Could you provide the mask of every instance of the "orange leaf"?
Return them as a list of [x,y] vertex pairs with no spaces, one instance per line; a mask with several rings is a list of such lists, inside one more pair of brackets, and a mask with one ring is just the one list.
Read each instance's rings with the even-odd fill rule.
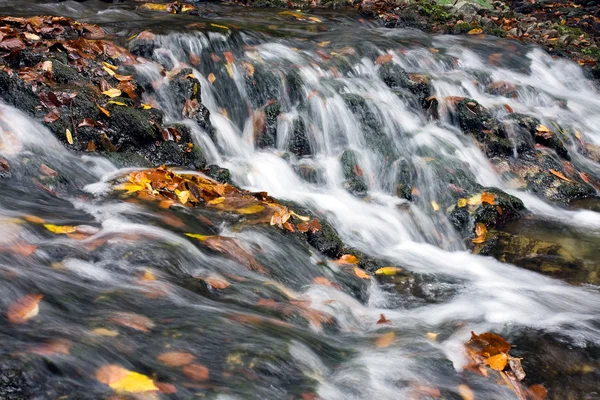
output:
[[562,173],[553,169],[550,169],[549,172],[553,175],[557,177],[562,180],[569,182],[573,182],[573,181],[564,176]]
[[114,312],[112,315],[111,320],[116,323],[120,325],[144,332],[149,332],[151,328],[153,328],[155,324],[149,318],[142,315],[130,312]]
[[158,356],[157,355],[157,359],[167,365],[173,367],[178,367],[186,365],[191,364],[195,358],[192,354],[184,352],[166,352],[168,353],[163,353]]
[[483,32],[482,28],[474,28],[467,32],[468,35],[477,35],[483,33]]
[[191,364],[184,367],[183,372],[189,377],[194,380],[199,381],[205,381],[209,379],[209,372],[208,368],[203,365],[199,364]]
[[474,394],[472,390],[468,386],[464,384],[460,384],[459,386],[458,384],[458,392],[463,399],[464,400],[474,400]]
[[230,283],[224,279],[219,277],[215,275],[210,276],[202,279],[213,288],[222,290],[230,286]]
[[487,364],[493,369],[497,371],[501,371],[506,367],[508,359],[508,357],[506,353],[500,353],[496,355],[488,358],[485,362]]
[[395,339],[396,336],[394,332],[389,332],[377,338],[375,345],[379,348],[383,348],[387,347],[392,344]]
[[177,392],[176,386],[172,384],[161,382],[157,382],[155,381],[154,383],[161,393],[168,394],[173,394]]
[[537,384],[530,386],[527,390],[527,394],[530,396],[531,400],[542,400],[546,399],[548,393],[544,386],[539,384]]
[[492,193],[487,192],[483,192],[481,195],[481,202],[483,203],[487,203],[491,205],[495,205],[495,195]]
[[356,276],[362,279],[370,279],[370,276],[361,269],[357,267],[354,267],[353,271]]
[[358,264],[359,261],[356,256],[349,254],[345,254],[341,256],[336,262],[340,264]]
[[38,315],[39,311],[39,302],[44,297],[40,294],[35,294],[31,295],[27,295],[19,299],[8,308],[7,316],[9,323],[20,324],[24,323],[28,320]]
[[376,62],[377,65],[381,65],[389,62],[392,60],[393,56],[392,54],[385,54],[383,55],[379,55],[381,56],[377,57]]

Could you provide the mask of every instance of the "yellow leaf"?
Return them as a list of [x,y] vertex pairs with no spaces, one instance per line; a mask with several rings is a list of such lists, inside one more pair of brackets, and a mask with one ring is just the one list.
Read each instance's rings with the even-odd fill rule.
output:
[[94,333],[101,336],[114,337],[118,336],[119,334],[117,331],[111,330],[104,328],[97,328],[93,330],[93,334]]
[[436,341],[438,336],[439,336],[439,333],[429,332],[427,332],[425,336],[426,336],[426,338],[432,341]]
[[212,205],[214,205],[222,203],[224,200],[225,202],[225,197],[217,197],[212,200],[208,201],[207,204]]
[[508,357],[506,353],[500,353],[496,355],[488,358],[485,362],[487,364],[493,369],[497,371],[502,371],[505,367],[507,363],[508,359]]
[[112,88],[108,90],[101,93],[112,98],[120,96],[122,94],[121,90],[114,88]]
[[197,239],[201,241],[204,241],[210,238],[212,236],[200,235],[202,234],[189,233],[185,233],[186,236]]
[[97,108],[104,114],[108,117],[110,117],[110,115],[111,115],[109,111],[102,107],[97,105]]
[[111,69],[105,66],[103,66],[103,70],[109,74],[111,76],[115,76],[116,73]]
[[263,206],[259,204],[251,204],[244,207],[236,209],[234,211],[240,214],[244,214],[245,215],[250,214],[254,214],[260,212],[264,210],[264,206]]
[[394,332],[389,332],[377,338],[375,345],[379,348],[384,348],[389,346],[395,340],[395,336],[396,336]]
[[228,30],[229,28],[227,26],[215,24],[211,23],[211,26],[219,28]]
[[107,103],[112,104],[113,104],[121,106],[127,106],[127,104],[122,102],[111,100]]
[[375,271],[375,274],[379,276],[383,275],[386,276],[392,276],[402,271],[402,269],[397,267],[382,267]]
[[210,73],[207,78],[208,82],[212,84],[216,81],[216,75],[215,77],[214,73]]
[[152,106],[149,104],[147,104],[143,103],[142,106],[143,109],[146,110],[152,109]]
[[176,190],[175,192],[179,200],[182,204],[186,204],[189,198],[190,194],[190,192],[186,190],[187,191],[180,191]]
[[467,202],[470,205],[477,205],[481,204],[482,200],[482,196],[480,193],[469,198]]
[[323,41],[318,43],[317,43],[319,47],[323,47],[327,46],[330,42],[331,41]]
[[142,280],[147,281],[154,281],[157,279],[153,272],[151,270],[147,269],[145,269],[142,278]]
[[483,32],[482,28],[474,28],[467,32],[468,35],[474,35],[481,34]]
[[112,71],[115,71],[119,68],[116,66],[106,62],[102,62],[104,68],[108,69]]
[[66,129],[66,138],[68,143],[72,145],[74,143],[73,140],[72,134],[70,130],[68,129]]
[[130,183],[127,182],[120,185],[114,187],[114,189],[119,190],[123,190],[127,191],[127,194],[135,193],[143,190],[146,189],[146,186]]
[[306,216],[303,216],[299,215],[292,211],[290,211],[291,216],[292,216],[301,220],[302,221],[306,222],[310,220],[310,218]]
[[233,77],[233,71],[230,63],[227,63],[226,65],[226,69],[229,76],[232,77]]
[[475,398],[473,391],[468,386],[464,384],[460,384],[459,386],[458,384],[458,392],[460,396],[461,396],[463,400],[474,400]]
[[547,127],[541,124],[537,126],[536,130],[539,132],[552,132]]
[[44,224],[44,227],[48,230],[54,233],[59,234],[66,234],[76,232],[77,227],[73,226],[60,226],[49,224]]
[[107,385],[117,392],[122,393],[140,393],[159,390],[155,385],[152,379],[136,372],[127,370],[117,365],[106,365],[98,370],[96,374],[97,380]]
[[436,201],[431,201],[431,205],[434,211],[438,211],[440,208],[440,207]]
[[461,208],[466,206],[468,202],[467,199],[463,198],[460,198],[457,202],[457,206]]
[[370,279],[370,276],[361,269],[358,267],[354,267],[353,271],[356,276],[362,279]]

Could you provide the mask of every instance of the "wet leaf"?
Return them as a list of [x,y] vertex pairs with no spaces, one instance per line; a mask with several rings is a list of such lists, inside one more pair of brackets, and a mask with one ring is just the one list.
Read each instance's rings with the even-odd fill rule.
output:
[[110,115],[111,115],[109,111],[102,107],[98,105],[96,105],[99,110],[105,115],[108,117],[110,117]]
[[76,232],[77,228],[74,226],[61,226],[49,224],[44,224],[44,227],[48,230],[56,234],[66,234]]
[[378,321],[377,320],[377,324],[386,324],[391,323],[391,320],[387,319],[384,314],[380,314],[380,317]]
[[183,352],[166,352],[168,353],[163,353],[157,356],[157,360],[158,360],[167,365],[173,367],[179,367],[190,364],[195,360],[195,356],[189,353]]
[[216,81],[216,76],[212,73],[210,73],[207,78],[208,82],[212,84]]
[[54,170],[46,165],[47,164],[42,164],[40,167],[40,173],[41,173],[46,176],[53,177],[59,176],[58,175],[58,173]]
[[468,199],[467,203],[469,204],[467,205],[477,205],[481,204],[482,200],[482,194],[476,194]]
[[107,102],[110,104],[112,104],[120,106],[127,106],[127,104],[122,102],[111,100]]
[[487,229],[484,223],[477,223],[475,227],[475,233],[477,236],[476,238],[472,240],[473,243],[478,244],[485,242],[487,235]]
[[553,175],[557,177],[562,180],[573,183],[575,181],[573,181],[560,172],[553,169],[550,169],[549,172]]
[[180,191],[176,190],[175,192],[181,204],[186,204],[189,198],[190,194],[190,192],[186,190],[187,191]]
[[461,208],[466,206],[468,202],[467,199],[463,198],[460,198],[457,202],[457,206]]
[[467,32],[468,35],[477,35],[483,33],[483,29],[481,28],[474,28]]
[[39,311],[39,303],[43,297],[41,294],[31,294],[20,298],[14,303],[9,306],[7,314],[7,318],[10,323],[16,324],[20,324],[24,323],[38,315]]
[[512,357],[509,356],[509,360],[508,363],[510,368],[513,372],[514,373],[516,378],[520,381],[524,379],[526,375],[522,367],[521,363],[521,359]]
[[172,394],[177,393],[177,390],[175,385],[167,383],[154,381],[155,385],[157,386],[161,393],[168,394]]
[[378,65],[386,64],[387,63],[393,60],[393,55],[391,54],[385,54],[383,55],[378,56],[375,63]]
[[153,105],[143,103],[142,104],[141,103],[142,109],[147,110],[154,108],[151,106]]
[[199,381],[205,381],[209,379],[209,369],[203,365],[199,364],[191,364],[184,367],[183,371],[185,375],[194,380]]
[[114,312],[111,317],[111,321],[120,325],[140,331],[145,332],[150,332],[150,329],[154,327],[155,325],[151,319],[142,315],[130,312]]
[[68,129],[66,129],[66,139],[68,143],[72,145],[74,143],[71,131]]
[[459,386],[458,384],[458,392],[460,396],[461,396],[463,400],[474,400],[475,398],[474,394],[470,387],[464,384],[460,384]]
[[370,279],[370,276],[363,270],[358,267],[354,267],[353,270],[354,274],[358,277],[362,279]]
[[506,353],[500,353],[496,355],[491,357],[490,357],[485,360],[486,365],[487,364],[493,369],[497,371],[501,371],[506,367],[508,359],[508,357]]
[[431,201],[431,205],[434,211],[435,212],[439,211],[440,207],[438,203],[435,201]]
[[92,331],[92,332],[97,335],[111,337],[115,337],[119,335],[119,334],[117,331],[111,330],[104,328],[97,328]]
[[403,270],[400,268],[391,266],[389,267],[382,267],[375,271],[375,275],[382,276],[391,276],[396,275]]
[[481,201],[482,203],[486,203],[491,205],[495,205],[495,194],[487,192],[483,192],[481,195]]
[[96,380],[109,386],[118,393],[141,393],[151,391],[158,391],[158,389],[150,378],[146,376],[133,371],[126,370],[118,365],[113,364],[104,366],[97,370],[96,375]]
[[527,390],[527,394],[530,396],[531,400],[543,400],[547,398],[548,393],[544,386],[539,384],[537,384],[530,386]]
[[384,348],[390,346],[394,341],[396,336],[394,332],[389,332],[380,336],[376,339],[375,346],[378,348]]
[[358,264],[359,261],[357,257],[353,255],[349,254],[343,254],[337,261],[338,263],[343,264]]
[[426,338],[432,341],[437,341],[437,337],[439,336],[439,333],[429,332],[427,332],[425,336],[426,336]]
[[230,286],[230,283],[226,280],[225,279],[215,275],[211,275],[202,279],[212,287],[216,289],[222,290],[225,289]]
[[101,93],[111,98],[121,96],[122,93],[121,90],[115,88],[111,88],[111,89],[104,91]]

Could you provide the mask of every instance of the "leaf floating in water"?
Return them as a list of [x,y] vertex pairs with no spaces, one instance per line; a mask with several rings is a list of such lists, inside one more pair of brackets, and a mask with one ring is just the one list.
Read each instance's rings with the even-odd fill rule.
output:
[[356,276],[362,279],[370,279],[370,276],[363,270],[358,267],[354,267],[353,271]]
[[208,284],[215,289],[223,290],[230,286],[230,283],[226,280],[220,277],[215,275],[212,275],[202,279]]
[[209,379],[209,369],[203,365],[199,364],[191,364],[184,367],[183,372],[189,377],[194,380],[199,381],[205,381]]
[[458,392],[460,396],[461,396],[463,400],[474,400],[475,398],[474,394],[470,387],[464,384],[460,384],[459,386],[458,384]]
[[114,312],[111,317],[111,321],[120,325],[140,331],[145,332],[150,332],[150,329],[154,327],[155,325],[151,319],[142,315],[130,312]]
[[383,55],[378,56],[375,63],[378,65],[386,64],[387,63],[393,60],[393,55],[391,54],[385,54]]
[[117,392],[120,393],[140,393],[159,390],[151,379],[146,376],[133,371],[130,371],[118,365],[112,364],[104,366],[97,370],[96,375],[96,379],[100,382],[107,385]]
[[435,201],[431,201],[431,205],[434,211],[435,212],[439,211],[440,207],[438,203]]
[[390,346],[394,341],[396,337],[395,333],[393,332],[389,332],[385,334],[384,334],[376,339],[376,343],[375,344],[377,348],[384,348]]
[[215,77],[214,73],[209,73],[209,75],[208,75],[207,79],[211,85],[212,84],[216,81],[216,75]]
[[44,227],[48,230],[56,234],[65,234],[72,233],[76,232],[77,228],[74,226],[61,226],[49,224],[44,224]]
[[377,324],[387,324],[391,323],[391,320],[387,319],[384,314],[380,314],[380,317],[378,321],[377,320]]
[[157,361],[158,360],[169,366],[174,367],[180,367],[186,365],[191,364],[195,358],[195,356],[189,353],[183,352],[166,352],[168,353],[163,353],[157,356]]
[[477,35],[483,33],[483,29],[481,28],[474,28],[467,32],[468,35]]
[[111,337],[115,337],[119,335],[119,334],[117,331],[111,330],[104,328],[97,328],[92,331],[92,332],[97,335]]
[[375,275],[382,276],[391,276],[396,275],[403,270],[400,268],[391,266],[389,267],[382,267],[375,271]]
[[530,386],[527,390],[527,394],[530,396],[531,400],[542,400],[546,399],[548,393],[546,389],[542,385],[538,384],[537,384]]
[[429,332],[427,332],[425,336],[426,336],[426,338],[432,341],[437,341],[437,337],[439,336],[439,333]]
[[15,324],[20,324],[24,323],[38,315],[39,311],[39,303],[44,296],[40,294],[33,294],[31,295],[27,295],[19,299],[8,308],[7,316],[8,322]]

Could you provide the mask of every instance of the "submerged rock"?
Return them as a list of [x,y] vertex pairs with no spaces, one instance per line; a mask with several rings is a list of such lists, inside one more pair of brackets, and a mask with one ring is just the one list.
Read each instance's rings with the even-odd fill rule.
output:
[[358,196],[364,196],[368,190],[363,174],[362,169],[360,168],[356,154],[353,150],[345,150],[340,157],[340,161],[342,165],[342,171],[345,178],[346,179],[344,185],[347,190],[351,193]]
[[289,141],[289,150],[297,156],[302,157],[307,156],[312,154],[312,148],[308,136],[307,130],[303,119],[297,117],[293,123],[291,135]]

